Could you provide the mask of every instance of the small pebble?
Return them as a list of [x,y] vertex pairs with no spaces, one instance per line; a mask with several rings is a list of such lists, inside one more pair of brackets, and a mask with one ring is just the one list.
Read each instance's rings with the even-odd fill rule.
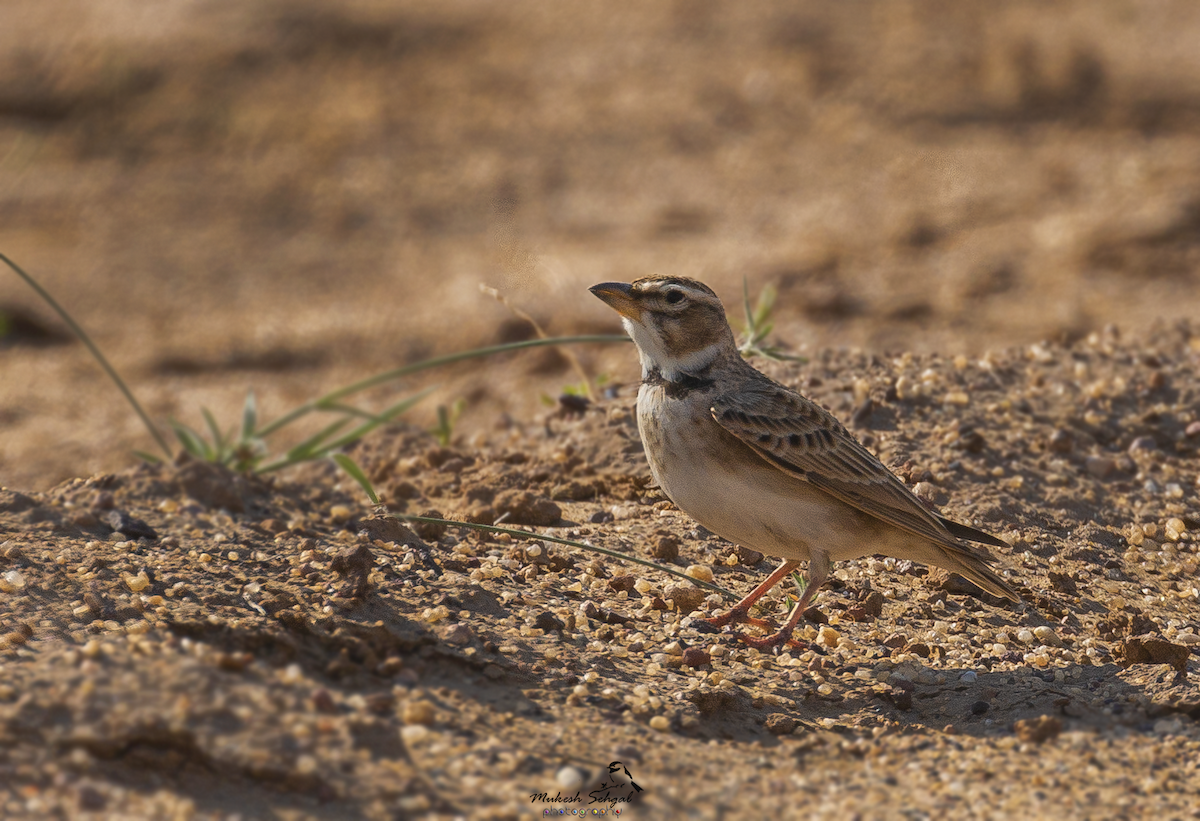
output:
[[1151,451],[1158,450],[1158,446],[1154,438],[1150,436],[1142,436],[1134,439],[1128,449],[1128,453],[1133,454],[1138,451]]
[[405,703],[401,711],[401,718],[406,725],[428,725],[433,723],[436,715],[436,707],[426,699],[416,699]]
[[572,766],[563,766],[556,774],[555,778],[558,785],[563,789],[569,791],[577,790],[582,787],[584,780],[583,772]]
[[663,732],[669,730],[670,722],[667,717],[660,715],[650,719],[649,726],[656,731]]
[[407,725],[400,728],[400,734],[403,741],[407,744],[413,744],[421,741],[431,735],[431,732],[427,726],[416,724],[418,725]]
[[1106,457],[1094,456],[1089,456],[1085,461],[1085,466],[1088,473],[1098,479],[1105,479],[1112,475],[1116,469],[1116,465],[1115,461]]
[[988,701],[980,700],[972,703],[970,710],[973,715],[981,715],[987,712],[990,708],[990,704]]
[[1039,640],[1043,642],[1043,644],[1056,647],[1062,647],[1064,643],[1054,630],[1048,626],[1039,626],[1033,629],[1033,635]]
[[1174,542],[1178,542],[1181,536],[1187,529],[1185,524],[1181,519],[1173,517],[1168,520],[1164,527],[1164,534],[1167,540]]
[[977,674],[973,671],[967,671],[960,676],[959,680],[964,683],[971,684],[976,683],[978,678]]
[[1053,432],[1048,442],[1048,449],[1052,452],[1062,454],[1070,453],[1074,446],[1074,438],[1072,434],[1062,429],[1058,429]]
[[126,585],[132,592],[137,593],[141,592],[150,586],[150,581],[143,570],[135,576],[126,576],[124,580]]

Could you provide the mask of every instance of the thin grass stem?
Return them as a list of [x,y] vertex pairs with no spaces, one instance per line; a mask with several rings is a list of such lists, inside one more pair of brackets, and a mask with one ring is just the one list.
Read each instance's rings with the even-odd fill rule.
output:
[[174,456],[166,440],[123,380],[85,331],[57,301],[31,276],[5,255],[0,252],[0,259],[28,284],[67,324],[79,339],[83,342],[111,379],[119,388],[140,417],[149,432],[166,455],[168,461]]
[[488,532],[501,533],[528,539],[533,538],[576,548],[655,569],[688,581],[695,585],[714,591],[731,601],[737,601],[740,597],[715,584],[691,577],[680,571],[651,561],[610,549],[539,533],[467,522],[401,514],[387,514],[398,520],[468,528]]
[[530,340],[470,350],[429,359],[379,374],[334,391],[310,402],[301,405],[257,431],[259,437],[263,438],[307,414],[326,409],[343,398],[381,384],[421,371],[474,358],[478,358],[526,348],[555,345],[594,343],[629,342],[629,337],[621,335],[587,335],[571,337],[558,337]]

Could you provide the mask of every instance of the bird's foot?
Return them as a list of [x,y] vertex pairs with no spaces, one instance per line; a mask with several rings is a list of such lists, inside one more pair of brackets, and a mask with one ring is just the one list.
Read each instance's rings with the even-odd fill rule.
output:
[[719,629],[731,624],[740,624],[744,623],[766,628],[770,624],[764,620],[748,616],[748,608],[735,607],[724,614],[704,619],[700,619],[699,623],[707,625],[712,628]]
[[788,629],[763,637],[755,637],[740,633],[734,633],[737,638],[749,646],[764,652],[780,653],[784,648],[809,649],[810,645],[806,642],[792,638],[792,630]]

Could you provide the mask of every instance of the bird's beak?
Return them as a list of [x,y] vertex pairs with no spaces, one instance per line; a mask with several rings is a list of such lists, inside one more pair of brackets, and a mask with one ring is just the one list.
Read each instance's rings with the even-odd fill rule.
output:
[[609,282],[595,285],[590,288],[590,292],[606,303],[622,316],[635,321],[639,320],[642,312],[642,308],[633,293],[631,284],[619,282]]

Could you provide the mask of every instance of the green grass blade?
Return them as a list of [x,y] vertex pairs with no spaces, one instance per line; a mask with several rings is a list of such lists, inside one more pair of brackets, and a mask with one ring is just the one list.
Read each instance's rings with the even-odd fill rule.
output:
[[170,424],[177,438],[188,453],[205,461],[214,461],[214,453],[212,449],[200,434],[189,426],[176,420],[170,420]]
[[34,290],[57,313],[89,350],[93,356],[120,390],[139,416],[148,430],[169,460],[173,454],[166,440],[123,380],[84,330],[41,285],[5,255],[0,252],[0,260],[6,264]]
[[572,547],[652,568],[688,581],[696,585],[718,593],[728,600],[737,601],[740,597],[717,585],[688,576],[683,572],[652,561],[613,550],[553,536],[491,525],[485,525],[459,521],[400,514],[389,514],[398,520],[437,524],[474,529],[486,532],[503,533],[522,538],[532,538]]
[[327,439],[340,431],[349,423],[350,419],[344,417],[333,422],[312,436],[290,449],[286,454],[285,458],[290,464],[312,458]]
[[242,429],[240,439],[243,442],[248,442],[256,436],[257,412],[256,398],[254,392],[250,391],[247,395],[243,408],[242,421]]
[[372,504],[379,504],[379,500],[371,482],[356,462],[346,454],[333,454],[332,459],[362,487],[367,494]]
[[380,425],[386,424],[412,407],[436,388],[430,387],[390,407],[363,424],[331,443],[322,447],[316,456],[322,456],[331,451],[344,447],[357,441]]
[[225,436],[223,435],[215,418],[209,409],[202,407],[201,411],[212,437],[214,454],[214,461],[224,464],[230,454],[230,450]]
[[265,437],[307,414],[330,407],[343,398],[381,384],[418,372],[466,360],[494,355],[527,348],[555,345],[625,342],[632,341],[625,335],[586,335],[582,336],[536,339],[481,348],[436,357],[385,372],[334,391],[317,399],[299,406],[261,429],[257,435]]

